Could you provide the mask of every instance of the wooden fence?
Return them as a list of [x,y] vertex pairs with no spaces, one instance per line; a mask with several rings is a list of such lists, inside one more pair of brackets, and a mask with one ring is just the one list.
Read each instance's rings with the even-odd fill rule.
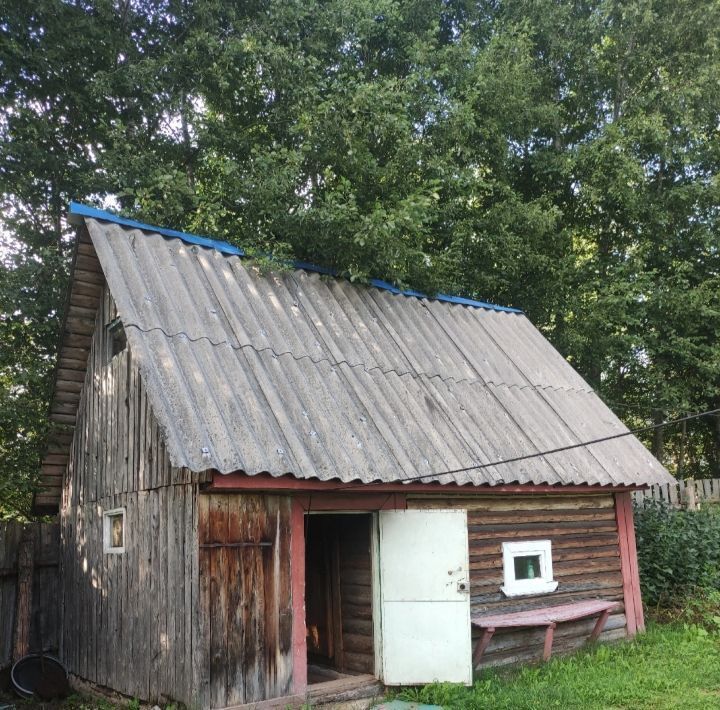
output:
[[0,669],[5,667],[17,656],[29,652],[57,653],[59,637],[59,525],[55,523],[32,523],[0,522]]
[[699,480],[689,479],[677,481],[673,484],[657,485],[645,490],[633,492],[633,496],[636,503],[641,504],[646,500],[650,499],[662,501],[673,507],[687,507],[693,509],[703,502],[720,502],[720,478]]

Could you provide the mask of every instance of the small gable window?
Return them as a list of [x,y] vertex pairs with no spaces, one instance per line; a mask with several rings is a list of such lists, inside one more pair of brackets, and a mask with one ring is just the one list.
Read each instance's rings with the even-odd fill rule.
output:
[[127,343],[125,331],[122,322],[119,318],[115,318],[106,325],[109,336],[108,361],[127,348]]
[[553,578],[551,540],[541,540],[539,541],[528,541],[506,542],[502,543],[503,559],[504,583],[501,589],[507,597],[548,593],[557,590],[558,583]]
[[111,510],[103,512],[103,545],[105,553],[123,553],[125,550],[125,511],[122,507],[118,509]]

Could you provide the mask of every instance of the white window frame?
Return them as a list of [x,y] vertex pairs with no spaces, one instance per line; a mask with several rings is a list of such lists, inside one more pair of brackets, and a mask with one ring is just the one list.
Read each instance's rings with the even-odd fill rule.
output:
[[[558,583],[553,578],[551,540],[539,540],[537,541],[502,542],[504,578],[504,583],[501,587],[502,592],[508,597],[513,597],[527,595],[545,594],[553,592],[557,589]],[[534,555],[539,556],[541,573],[539,578],[526,580],[519,580],[515,578],[515,567],[514,563],[515,557]]]
[[[117,508],[111,510],[103,511],[103,545],[104,553],[109,554],[120,554],[125,552],[126,538],[127,531],[125,526],[126,518],[124,508]],[[119,515],[122,516],[123,532],[123,545],[119,547],[112,546],[112,518]]]

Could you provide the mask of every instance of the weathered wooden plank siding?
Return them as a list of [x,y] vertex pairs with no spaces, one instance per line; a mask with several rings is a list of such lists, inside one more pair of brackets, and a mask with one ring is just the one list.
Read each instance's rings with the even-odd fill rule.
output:
[[208,680],[202,699],[204,707],[221,707],[289,695],[292,681],[292,608],[290,566],[290,535],[291,499],[285,496],[201,494],[198,499],[199,520],[200,612],[202,620],[201,641],[206,653],[200,652],[201,676]]
[[[199,595],[197,581],[189,575],[197,549],[194,521],[197,490],[194,486],[167,486],[155,490],[116,494],[99,502],[64,509],[62,517],[62,533],[64,540],[62,594],[64,614],[62,645],[62,657],[70,672],[85,679],[131,696],[153,701],[178,700],[189,703],[196,697],[193,686],[192,648],[197,641],[196,612]],[[125,508],[125,553],[104,554],[102,543],[102,510],[121,507]],[[168,537],[176,542],[168,546]]]
[[[462,507],[468,509],[472,613],[516,611],[592,598],[613,600],[621,603],[619,610],[610,617],[601,639],[608,640],[626,636],[619,543],[613,495],[601,495],[463,498],[408,498],[409,508],[447,508]],[[499,591],[503,581],[502,543],[508,541],[551,539],[554,577],[559,583],[555,593],[509,599]],[[541,658],[544,630],[496,632],[483,659],[483,665],[494,666]],[[560,624],[555,632],[554,653],[572,650],[583,644],[594,624],[594,619]]]
[[59,542],[59,524],[45,522],[25,524],[12,521],[0,522],[0,669],[11,663],[13,634],[15,625],[17,578],[18,551],[24,528],[29,527],[33,542],[33,575],[30,632],[30,652],[58,653],[59,640],[59,594],[58,590]]
[[[61,511],[63,628],[61,654],[70,672],[84,679],[145,700],[172,699],[192,703],[199,697],[194,684],[193,649],[197,645],[199,588],[197,570],[197,482],[205,478],[171,466],[162,433],[149,404],[138,368],[128,348],[112,357],[112,338],[106,326],[117,314],[106,289],[97,314],[96,323],[63,492]],[[103,552],[102,511],[125,508],[125,553],[107,554]]]

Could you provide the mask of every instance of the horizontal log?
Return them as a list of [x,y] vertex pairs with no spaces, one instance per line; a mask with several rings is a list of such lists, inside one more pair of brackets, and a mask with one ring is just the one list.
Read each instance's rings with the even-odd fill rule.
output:
[[90,320],[94,323],[96,319],[97,311],[96,304],[90,306],[86,306],[79,303],[76,301],[83,300],[88,300],[93,301],[92,297],[78,295],[75,297],[75,301],[71,295],[68,313],[68,317],[70,317],[85,320]]
[[342,599],[342,604],[343,612],[349,617],[359,620],[372,620],[373,617],[372,612],[372,605],[366,602],[359,604],[352,603],[346,599]]
[[72,292],[74,293],[92,296],[95,297],[98,301],[101,299],[104,282],[99,283],[75,280],[72,286]]
[[83,283],[101,286],[104,284],[104,277],[101,271],[96,271],[88,269],[80,269],[76,268],[73,275],[76,283]]
[[65,466],[69,460],[69,454],[61,454],[55,453],[46,455],[43,459],[43,464],[59,466]]
[[509,599],[499,592],[492,595],[472,595],[471,600],[471,610],[473,614],[497,613],[532,610],[544,607],[596,598],[620,603],[617,613],[624,611],[624,599],[622,587],[591,590],[573,590],[562,588],[550,595],[540,595]]
[[342,625],[344,633],[371,636],[373,635],[373,623],[371,619],[360,619],[344,615]]
[[365,653],[370,654],[374,653],[374,646],[372,636],[361,635],[348,633],[343,632],[342,641],[344,653]]
[[95,318],[87,319],[70,316],[65,320],[65,333],[86,335],[90,336],[93,332],[95,327]]
[[346,584],[350,585],[371,586],[372,582],[372,576],[369,568],[363,569],[351,568],[343,566],[340,573],[341,581],[341,586]]
[[89,272],[103,273],[101,271],[100,263],[96,255],[86,254],[78,252],[75,261],[75,273],[88,271]]
[[76,421],[75,415],[61,414],[51,414],[50,419],[54,422],[59,424],[70,425],[75,425]]
[[471,609],[480,611],[491,608],[496,609],[508,608],[514,611],[537,608],[538,606],[559,604],[572,601],[578,601],[589,598],[611,599],[616,601],[623,600],[622,584],[605,584],[596,582],[592,584],[575,584],[568,582],[558,586],[558,590],[550,595],[546,594],[510,599],[501,592],[499,584],[485,588],[471,589]]
[[83,386],[83,381],[75,381],[63,379],[58,379],[56,382],[56,388],[61,391],[77,393],[81,393]]
[[408,494],[407,502],[408,508],[432,508],[436,509],[449,508],[465,508],[469,512],[478,510],[495,511],[511,511],[543,509],[547,510],[557,508],[564,509],[601,508],[614,509],[614,497],[604,492],[591,494],[575,495],[536,495],[532,496],[510,495],[502,498],[473,496],[474,497],[460,497],[424,498],[418,495]]
[[373,654],[351,653],[346,652],[344,655],[344,662],[345,668],[352,671],[372,674],[374,672],[375,660]]
[[78,255],[83,255],[97,258],[95,249],[93,245],[90,241],[78,241],[77,246],[77,251]]
[[548,523],[576,521],[615,520],[615,514],[614,509],[602,509],[592,508],[583,510],[565,509],[559,508],[555,510],[519,511],[474,513],[468,516],[468,524],[472,526],[498,524],[527,523]]
[[342,600],[343,606],[347,605],[360,606],[372,606],[372,592],[370,587],[353,586],[349,586],[343,589]]
[[[564,562],[574,560],[582,560],[604,558],[619,558],[619,550],[616,545],[598,548],[583,548],[577,549],[571,548],[564,550],[553,549],[552,554],[553,566],[560,562]],[[479,571],[484,570],[501,569],[503,565],[502,551],[498,549],[495,554],[475,555],[472,549],[470,553],[470,569]]]
[[62,358],[66,358],[78,361],[86,362],[89,355],[90,350],[89,348],[75,347],[71,347],[64,344],[60,352]]
[[70,415],[75,416],[77,412],[77,404],[69,402],[64,402],[54,401],[51,407],[51,413],[62,414]]
[[66,403],[72,403],[77,406],[80,400],[80,392],[72,392],[62,390],[54,392],[53,401],[61,402]]
[[556,579],[563,579],[570,575],[579,575],[594,574],[600,572],[605,572],[620,571],[619,555],[616,557],[592,557],[582,560],[573,560],[553,562],[553,571]]
[[88,333],[79,334],[65,329],[63,336],[63,340],[65,344],[76,349],[79,348],[89,347],[91,343],[91,337]]
[[61,355],[58,364],[59,369],[66,369],[85,372],[87,368],[87,359],[76,359],[65,356],[61,353]]
[[[542,655],[542,647],[533,647],[520,650],[514,649],[504,653],[489,654],[484,658],[480,669],[540,662]],[[565,639],[560,639],[558,643],[553,645],[553,657],[561,656],[572,652],[584,645],[584,641],[576,636]],[[626,638],[626,632],[624,628],[619,628],[603,632],[599,639],[604,642],[609,642]]]
[[526,537],[530,534],[537,535],[540,531],[544,537],[552,537],[558,535],[578,535],[589,534],[604,531],[611,531],[617,527],[614,520],[601,521],[569,522],[565,523],[559,522],[546,525],[518,523],[512,524],[479,526],[469,526],[469,539],[478,540],[493,538],[513,539]]
[[[535,647],[542,648],[546,631],[542,628],[524,629],[497,629],[485,654],[489,654],[523,649],[529,647]],[[554,636],[555,642],[560,644],[562,640],[577,639],[579,645],[585,644],[598,618],[594,617],[583,620],[559,623],[556,628]],[[605,627],[606,631],[625,628],[626,622],[625,615],[621,613],[610,615]]]
[[[618,542],[617,530],[599,533],[595,532],[581,535],[557,535],[552,538],[552,550],[573,548],[578,549],[589,547],[617,546]],[[502,538],[495,539],[477,539],[472,541],[470,548],[472,554],[493,554],[501,549]],[[540,539],[537,535],[531,533],[519,538],[514,538],[515,541],[526,540],[530,541]]]
[[97,311],[98,303],[99,299],[94,295],[89,295],[80,293],[73,289],[70,298],[70,303],[71,307],[79,307],[88,309],[94,312]]

